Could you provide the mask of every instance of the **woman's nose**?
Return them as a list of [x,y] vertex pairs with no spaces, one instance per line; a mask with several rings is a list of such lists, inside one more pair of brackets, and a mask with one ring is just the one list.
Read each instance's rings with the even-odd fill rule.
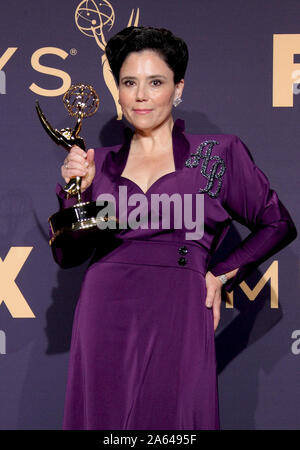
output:
[[147,93],[144,85],[140,84],[137,88],[136,93],[136,100],[138,101],[142,101],[147,100]]

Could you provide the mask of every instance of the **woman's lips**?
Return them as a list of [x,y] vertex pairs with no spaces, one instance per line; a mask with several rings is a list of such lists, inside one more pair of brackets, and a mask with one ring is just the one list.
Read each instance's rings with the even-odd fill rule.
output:
[[143,114],[141,115],[149,113],[153,110],[149,109],[134,109],[133,111],[138,114]]

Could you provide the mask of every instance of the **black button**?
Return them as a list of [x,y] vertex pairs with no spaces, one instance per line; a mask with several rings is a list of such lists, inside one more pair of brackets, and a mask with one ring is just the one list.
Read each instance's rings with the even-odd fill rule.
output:
[[184,246],[182,247],[180,247],[178,251],[179,251],[180,254],[185,255],[188,253],[188,249]]
[[187,261],[185,257],[180,257],[178,261],[179,264],[183,266],[187,263]]

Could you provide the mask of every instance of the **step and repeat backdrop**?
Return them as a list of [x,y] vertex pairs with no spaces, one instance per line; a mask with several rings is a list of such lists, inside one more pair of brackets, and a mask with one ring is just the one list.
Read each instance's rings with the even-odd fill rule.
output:
[[[300,3],[296,0],[215,0],[144,0],[58,1],[11,0],[0,4],[0,140],[1,144],[0,191],[0,429],[61,429],[73,315],[87,263],[71,269],[61,269],[53,260],[48,240],[48,217],[59,209],[54,186],[61,181],[60,167],[66,155],[65,149],[54,144],[42,128],[35,109],[37,99],[51,125],[58,129],[75,125],[63,105],[63,95],[73,83],[93,84],[100,98],[99,111],[84,122],[82,132],[88,148],[120,144],[125,124],[119,107],[116,84],[109,70],[105,55],[105,43],[116,32],[129,25],[149,25],[168,28],[188,42],[190,56],[182,102],[173,115],[185,119],[186,131],[193,133],[235,133],[247,144],[257,165],[263,170],[299,228],[300,82]],[[296,429],[300,427],[300,349],[299,242],[297,238],[287,247],[260,266],[230,295],[225,294],[221,322],[216,333],[221,423],[223,429]],[[234,222],[215,258],[222,258],[249,234],[249,230]]]

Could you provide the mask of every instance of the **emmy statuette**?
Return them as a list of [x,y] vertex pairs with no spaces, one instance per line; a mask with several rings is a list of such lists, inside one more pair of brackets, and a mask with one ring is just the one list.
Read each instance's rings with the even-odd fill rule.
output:
[[[52,237],[49,242],[50,246],[57,245],[61,246],[63,242],[69,242],[75,237],[72,241],[79,244],[81,240],[84,246],[85,237],[98,233],[102,233],[108,230],[112,231],[118,228],[118,219],[114,216],[103,215],[99,214],[101,210],[107,206],[108,202],[105,202],[105,206],[98,206],[95,201],[87,202],[82,202],[81,189],[81,177],[77,176],[69,181],[63,189],[66,193],[67,199],[73,196],[77,196],[77,203],[71,207],[64,208],[47,218],[52,231]],[[75,116],[77,120],[74,128],[66,128],[59,130],[53,128],[47,120],[37,101],[36,104],[36,111],[43,127],[47,133],[55,143],[62,146],[68,151],[75,145],[86,151],[86,147],[83,138],[79,136],[82,125],[82,120],[93,115],[97,110],[99,106],[99,98],[93,87],[89,85],[79,84],[72,85],[64,95],[63,100],[65,106],[71,116]],[[107,223],[101,227],[100,221]]]

